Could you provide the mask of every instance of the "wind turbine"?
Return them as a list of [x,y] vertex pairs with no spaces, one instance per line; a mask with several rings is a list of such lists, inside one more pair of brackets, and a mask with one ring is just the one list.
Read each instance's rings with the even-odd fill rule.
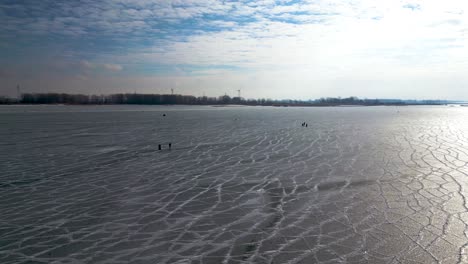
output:
[[17,98],[20,99],[21,93],[21,92],[20,88],[19,83],[16,88],[17,88]]

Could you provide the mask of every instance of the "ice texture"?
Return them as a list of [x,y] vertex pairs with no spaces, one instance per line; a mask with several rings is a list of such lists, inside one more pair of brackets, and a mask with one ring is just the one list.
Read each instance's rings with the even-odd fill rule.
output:
[[[1,106],[0,111],[0,263],[303,263],[468,263],[468,204],[468,107],[329,107],[319,108],[139,106]],[[308,122],[307,128],[301,126],[302,122]]]

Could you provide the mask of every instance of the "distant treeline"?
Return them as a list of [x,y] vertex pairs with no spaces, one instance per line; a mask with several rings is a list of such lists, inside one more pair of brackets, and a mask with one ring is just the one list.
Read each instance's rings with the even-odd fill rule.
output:
[[426,104],[435,105],[448,103],[446,101],[432,100],[419,101],[413,100],[383,99],[360,99],[356,97],[338,98],[323,98],[305,101],[301,100],[282,100],[260,99],[247,99],[225,95],[217,97],[206,97],[208,96],[197,97],[190,95],[168,94],[146,94],[128,93],[104,95],[89,95],[77,94],[55,93],[22,93],[19,99],[15,99],[4,97],[0,97],[0,104],[73,104],[78,105],[93,104],[130,104],[153,105],[174,105],[178,104],[187,105],[226,105],[230,104],[249,105],[286,106],[324,106],[347,105],[397,105]]

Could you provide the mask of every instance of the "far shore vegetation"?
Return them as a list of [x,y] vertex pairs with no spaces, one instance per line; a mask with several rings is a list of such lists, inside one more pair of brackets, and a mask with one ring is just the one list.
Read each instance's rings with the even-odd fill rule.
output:
[[391,99],[361,99],[356,97],[336,98],[323,98],[312,100],[292,100],[286,99],[282,100],[262,99],[245,99],[241,97],[231,97],[227,95],[216,97],[212,97],[202,96],[198,97],[190,95],[170,94],[152,94],[124,93],[104,95],[91,95],[77,94],[55,93],[23,93],[16,98],[0,96],[0,104],[57,104],[80,105],[112,105],[117,104],[140,105],[239,105],[262,106],[336,106],[355,105],[366,106],[389,105],[440,105],[453,103],[452,101],[440,100],[413,100]]

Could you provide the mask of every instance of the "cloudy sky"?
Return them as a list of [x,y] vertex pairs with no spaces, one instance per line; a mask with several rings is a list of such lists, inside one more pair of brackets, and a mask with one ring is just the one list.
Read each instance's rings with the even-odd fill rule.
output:
[[246,98],[284,98],[305,99],[332,96],[356,96],[366,98],[468,99],[468,0],[452,0],[403,1],[395,0],[264,0],[260,1],[170,0],[0,0],[0,94],[15,95],[17,83],[24,92],[114,93],[118,92],[167,93],[173,88],[176,93],[217,96],[226,93],[234,96],[238,88]]

